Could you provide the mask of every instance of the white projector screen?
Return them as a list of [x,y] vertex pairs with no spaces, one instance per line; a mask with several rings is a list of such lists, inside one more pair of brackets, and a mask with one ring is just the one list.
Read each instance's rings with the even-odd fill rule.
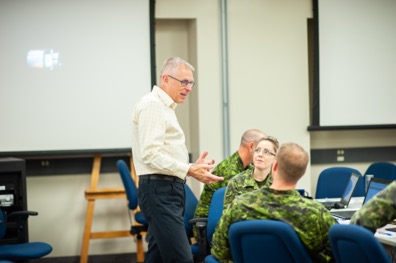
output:
[[317,0],[318,6],[319,89],[319,126],[349,126],[396,125],[396,119],[396,0]]
[[109,149],[131,148],[131,113],[136,100],[151,90],[150,27],[150,0],[70,0],[64,1],[42,0],[1,0],[0,8],[0,152],[53,151]]

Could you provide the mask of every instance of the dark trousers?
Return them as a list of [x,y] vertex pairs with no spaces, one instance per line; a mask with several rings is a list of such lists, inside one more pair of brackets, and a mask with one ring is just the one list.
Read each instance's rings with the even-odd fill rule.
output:
[[178,181],[160,180],[154,180],[143,178],[139,178],[139,193],[138,191],[139,204],[141,211],[148,222],[148,250],[145,256],[145,263],[185,263],[189,263],[193,262],[191,249],[184,226],[184,221],[183,217],[185,204],[185,195],[184,184]]

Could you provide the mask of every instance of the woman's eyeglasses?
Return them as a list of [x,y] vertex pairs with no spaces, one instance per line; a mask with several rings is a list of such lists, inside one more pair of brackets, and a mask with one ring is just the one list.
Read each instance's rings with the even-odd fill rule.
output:
[[261,154],[271,156],[269,155],[273,156],[276,156],[276,154],[272,152],[267,149],[256,148],[254,151],[256,154]]

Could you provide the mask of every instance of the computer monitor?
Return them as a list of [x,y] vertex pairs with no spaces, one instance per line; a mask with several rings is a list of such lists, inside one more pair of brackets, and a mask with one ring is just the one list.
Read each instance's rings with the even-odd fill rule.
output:
[[365,204],[373,197],[378,193],[387,187],[387,186],[393,181],[389,180],[378,178],[373,177],[370,181],[368,187],[363,204]]

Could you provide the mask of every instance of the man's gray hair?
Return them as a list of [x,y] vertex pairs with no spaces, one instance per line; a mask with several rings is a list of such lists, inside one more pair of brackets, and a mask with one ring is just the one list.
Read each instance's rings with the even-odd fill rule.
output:
[[195,70],[193,66],[189,63],[182,59],[178,57],[172,57],[165,60],[162,66],[160,74],[160,79],[164,74],[168,74],[171,73],[172,69],[179,67],[180,65],[184,65],[191,69],[193,71]]

